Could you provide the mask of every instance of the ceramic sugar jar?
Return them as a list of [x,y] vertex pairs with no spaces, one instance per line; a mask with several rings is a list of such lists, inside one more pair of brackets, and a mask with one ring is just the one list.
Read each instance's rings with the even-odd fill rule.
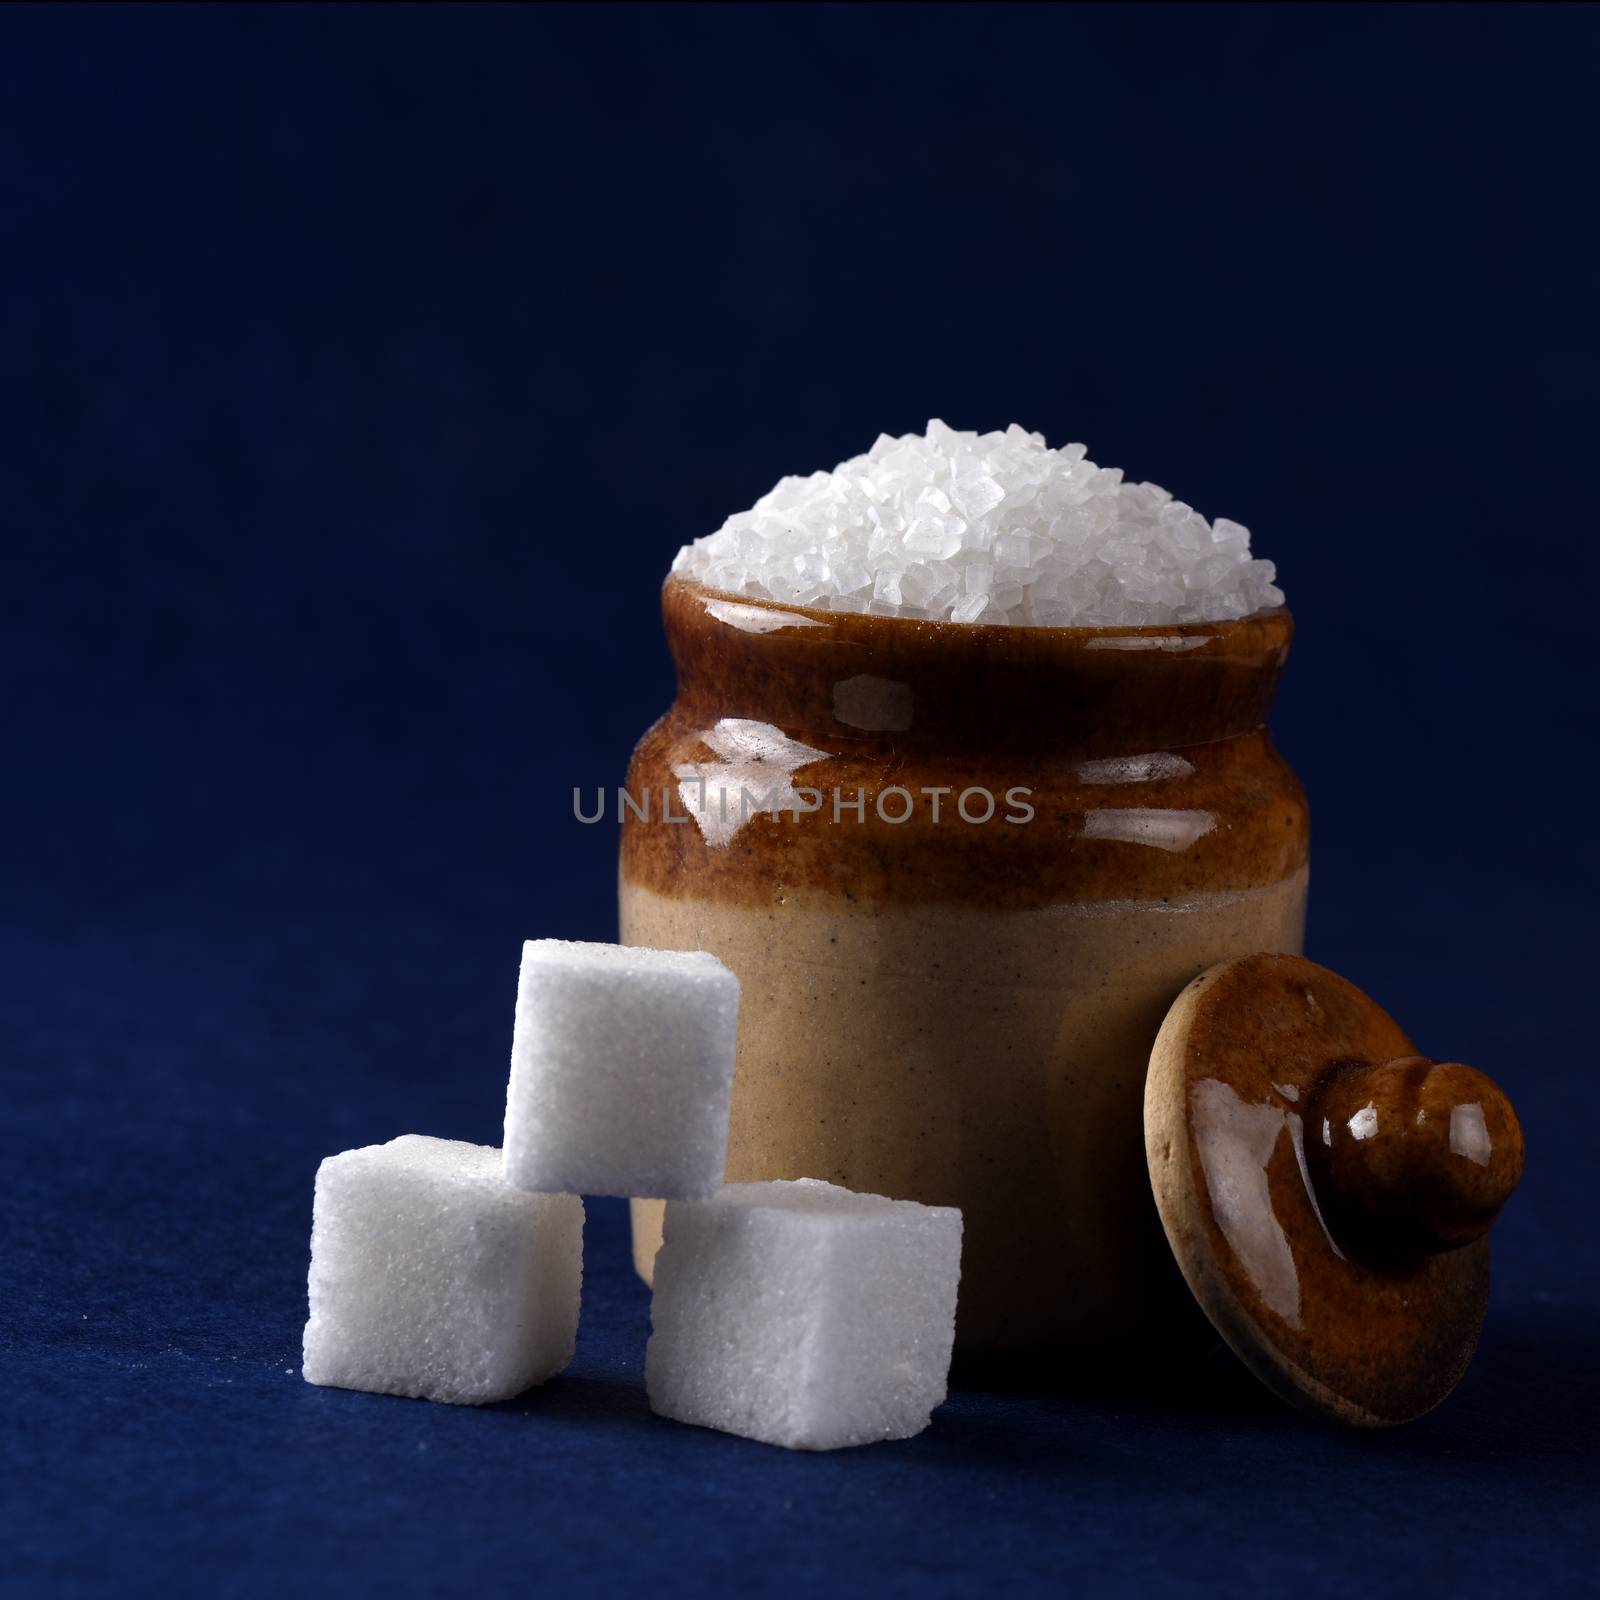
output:
[[[1012,628],[800,610],[717,593],[675,576],[664,586],[664,621],[679,680],[676,703],[639,743],[628,774],[621,847],[621,926],[624,943],[713,951],[741,977],[743,995],[727,1179],[818,1177],[884,1195],[962,1207],[966,1230],[958,1335],[965,1351],[1110,1341],[1137,1329],[1172,1272],[1152,1206],[1139,1126],[1149,1052],[1170,1003],[1196,974],[1235,955],[1300,950],[1306,901],[1308,817],[1302,790],[1265,731],[1293,627],[1284,609],[1230,622],[1123,628]],[[660,1205],[634,1205],[635,1261],[647,1277],[660,1234]]]

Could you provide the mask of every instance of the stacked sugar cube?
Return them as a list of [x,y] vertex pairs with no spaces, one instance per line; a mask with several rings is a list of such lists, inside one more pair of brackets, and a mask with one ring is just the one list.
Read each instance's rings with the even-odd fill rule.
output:
[[955,430],[935,418],[922,435],[880,436],[870,450],[827,472],[783,479],[753,506],[679,552],[672,570],[715,589],[835,612],[858,612],[967,623],[1049,626],[1152,625],[1233,619],[1283,603],[1272,562],[1252,558],[1248,528],[1224,518],[1211,521],[1155,483],[1125,481],[1121,469],[1098,467],[1081,443],[1050,449],[1043,436],[1017,426],[982,434]]
[[712,955],[540,940],[523,947],[502,1150],[414,1136],[328,1158],[317,1173],[303,1373],[309,1382],[469,1405],[508,1398],[561,1372],[574,1352],[581,1291],[583,1194],[667,1199],[665,1240],[656,1268],[646,1375],[651,1404],[662,1415],[796,1448],[825,1449],[918,1433],[944,1396],[952,1343],[961,1236],[960,1212],[859,1194],[812,1180],[723,1186],[739,997],[738,979]]
[[525,944],[520,972],[505,1125],[505,1171],[509,1182],[534,1191],[572,1191],[606,1196],[696,1200],[716,1194],[724,1174],[739,997],[739,980],[713,954],[543,940]]

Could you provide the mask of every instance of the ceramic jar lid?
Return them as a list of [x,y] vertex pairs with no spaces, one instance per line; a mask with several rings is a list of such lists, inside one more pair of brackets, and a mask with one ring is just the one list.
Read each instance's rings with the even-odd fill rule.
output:
[[1309,1411],[1374,1427],[1413,1419],[1442,1400],[1463,1374],[1478,1339],[1490,1280],[1487,1229],[1523,1171],[1523,1134],[1508,1100],[1490,1080],[1470,1067],[1423,1058],[1395,1022],[1360,990],[1325,968],[1293,955],[1253,955],[1212,968],[1190,984],[1171,1008],[1155,1044],[1146,1085],[1144,1124],[1151,1181],[1168,1240],[1192,1292],[1220,1334],[1269,1387]]

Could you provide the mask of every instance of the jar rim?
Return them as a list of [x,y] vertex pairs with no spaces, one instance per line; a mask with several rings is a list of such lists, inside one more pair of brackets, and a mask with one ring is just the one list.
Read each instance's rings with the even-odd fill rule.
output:
[[[1292,628],[1292,614],[1287,605],[1263,608],[1238,618],[1166,623],[1048,625],[1044,624],[963,622],[889,614],[835,611],[720,589],[671,572],[663,582],[663,605],[675,594],[702,605],[713,601],[725,613],[718,619],[740,628],[733,608],[743,608],[775,617],[792,616],[800,627],[812,626],[856,633],[859,625],[907,643],[912,636],[938,640],[946,647],[964,642],[982,643],[996,637],[1023,636],[1060,642],[1061,648],[1097,648],[1094,642],[1124,638],[1134,641],[1157,641],[1165,637],[1200,640],[1225,639],[1250,633],[1255,626],[1280,620]],[[742,631],[762,633],[781,631],[776,628],[749,626]]]
[[814,610],[718,591],[674,575],[662,586],[663,621],[678,673],[680,705],[709,725],[727,716],[769,723],[799,737],[807,729],[844,739],[981,748],[1007,746],[1086,757],[1178,748],[1262,728],[1294,633],[1287,607],[1218,622],[1148,626],[1055,628],[955,623]]

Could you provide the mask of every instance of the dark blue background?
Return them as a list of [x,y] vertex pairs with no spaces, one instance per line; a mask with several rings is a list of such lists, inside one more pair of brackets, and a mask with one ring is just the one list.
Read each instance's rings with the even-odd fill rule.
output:
[[[1598,851],[1593,813],[1596,41],[1594,8],[8,9],[0,13],[0,339],[4,884],[0,1584],[55,1593],[438,1593],[470,1581],[535,1593],[1112,1590],[1578,1587],[1593,1581],[1597,1396],[1591,1003]],[[633,740],[671,697],[655,589],[674,551],[790,471],[815,469],[937,415],[966,428],[1021,421],[1247,524],[1279,567],[1301,629],[1275,726],[1312,796],[1316,839],[1310,952],[1370,988],[1430,1051],[1487,1065],[1517,1097],[1530,1135],[1530,1176],[1499,1230],[1496,1290],[1479,1362],[1440,1413],[1385,1437],[1335,1434],[1279,1407],[1220,1354],[1120,1382],[1073,1368],[1045,1395],[963,1388],[920,1440],[810,1459],[651,1419],[639,1383],[648,1304],[626,1271],[618,1207],[592,1206],[585,1322],[572,1372],[523,1402],[478,1413],[308,1388],[297,1375],[311,1181],[321,1155],[409,1130],[496,1140],[520,939],[614,934],[614,834],[571,821],[570,787],[618,780]]]

